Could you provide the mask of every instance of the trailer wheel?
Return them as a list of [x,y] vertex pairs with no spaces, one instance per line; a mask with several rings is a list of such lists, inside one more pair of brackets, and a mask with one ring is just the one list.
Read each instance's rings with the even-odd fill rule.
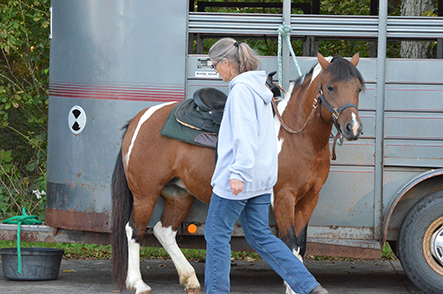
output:
[[399,234],[397,252],[403,268],[409,279],[418,287],[427,293],[443,293],[443,191],[438,191],[427,196],[415,204],[407,214],[401,226]]

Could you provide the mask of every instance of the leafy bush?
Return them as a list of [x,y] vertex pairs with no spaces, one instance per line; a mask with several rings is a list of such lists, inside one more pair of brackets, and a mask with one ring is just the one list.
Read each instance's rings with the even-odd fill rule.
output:
[[0,171],[0,219],[20,214],[22,207],[26,207],[29,214],[37,214],[43,218],[45,199],[45,189],[47,125],[49,59],[49,0],[10,0],[0,2]]

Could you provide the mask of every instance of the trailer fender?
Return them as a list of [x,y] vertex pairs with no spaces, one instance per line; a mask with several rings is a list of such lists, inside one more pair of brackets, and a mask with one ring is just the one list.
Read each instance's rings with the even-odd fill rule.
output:
[[[388,240],[389,229],[396,225],[391,224],[392,217],[397,214],[403,215],[402,219],[406,214],[412,206],[425,196],[433,192],[443,189],[443,180],[440,181],[439,178],[443,178],[443,168],[441,169],[433,169],[419,175],[413,179],[399,190],[396,194],[389,205],[383,218],[383,222],[381,243],[382,245]],[[415,195],[411,196],[412,198],[408,205],[408,209],[404,211],[396,211],[398,204],[416,187],[420,192]],[[401,220],[398,226],[398,228],[401,224]],[[428,185],[424,183],[430,183]]]

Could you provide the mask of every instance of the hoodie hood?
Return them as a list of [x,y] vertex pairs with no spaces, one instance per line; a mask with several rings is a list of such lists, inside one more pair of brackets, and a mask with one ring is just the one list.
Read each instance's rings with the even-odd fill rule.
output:
[[230,91],[237,83],[242,83],[246,85],[253,90],[255,94],[263,100],[265,104],[269,104],[272,101],[273,95],[272,91],[266,86],[266,79],[267,79],[265,71],[248,71],[237,76],[230,82],[229,87]]

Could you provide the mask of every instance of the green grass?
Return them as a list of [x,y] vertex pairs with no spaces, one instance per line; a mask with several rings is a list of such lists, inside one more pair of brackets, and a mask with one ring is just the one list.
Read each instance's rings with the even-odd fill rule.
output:
[[[112,250],[110,245],[85,244],[69,243],[59,243],[37,242],[21,242],[21,247],[35,247],[56,248],[65,250],[64,258],[83,259],[110,259],[112,254]],[[17,241],[6,241],[0,240],[0,248],[9,247],[17,247]]]
[[[42,247],[64,249],[65,251],[64,258],[71,259],[103,259],[101,260],[111,259],[112,253],[111,245],[86,244],[68,243],[58,243],[36,242],[21,242],[21,247]],[[142,247],[140,254],[141,259],[169,259],[170,257],[164,248],[160,247]],[[181,249],[183,253],[188,260],[199,261],[205,261],[206,257],[206,250],[200,249]],[[258,254],[249,252],[233,252],[232,257],[237,260],[251,258],[255,260],[259,258]],[[9,247],[16,247],[17,245],[16,241],[6,241],[0,240],[0,248]]]
[[[324,261],[349,261],[360,260],[357,258],[347,257],[343,257],[323,256],[305,256],[305,259],[315,260]],[[381,259],[394,260],[399,260],[393,252],[388,242],[387,242],[383,245],[380,256]]]
[[[70,243],[58,243],[36,242],[21,242],[21,247],[42,247],[64,249],[65,253],[64,258],[71,259],[100,259],[102,260],[111,259],[112,253],[111,245],[86,244]],[[170,257],[163,247],[141,247],[140,259],[169,259]],[[206,250],[200,249],[181,249],[186,258],[193,261],[205,261],[206,257]],[[261,260],[260,256],[254,252],[232,252],[232,259],[237,260]],[[381,258],[392,260],[397,260],[397,259],[388,243],[385,243],[381,253]],[[306,258],[316,260],[356,260],[353,258],[339,258],[324,256],[306,256]],[[0,240],[0,248],[11,247],[16,247],[17,245],[16,241],[6,241]]]
[[381,254],[381,258],[385,259],[394,260],[398,260],[396,256],[393,252],[388,242],[386,242],[383,247],[382,250]]

